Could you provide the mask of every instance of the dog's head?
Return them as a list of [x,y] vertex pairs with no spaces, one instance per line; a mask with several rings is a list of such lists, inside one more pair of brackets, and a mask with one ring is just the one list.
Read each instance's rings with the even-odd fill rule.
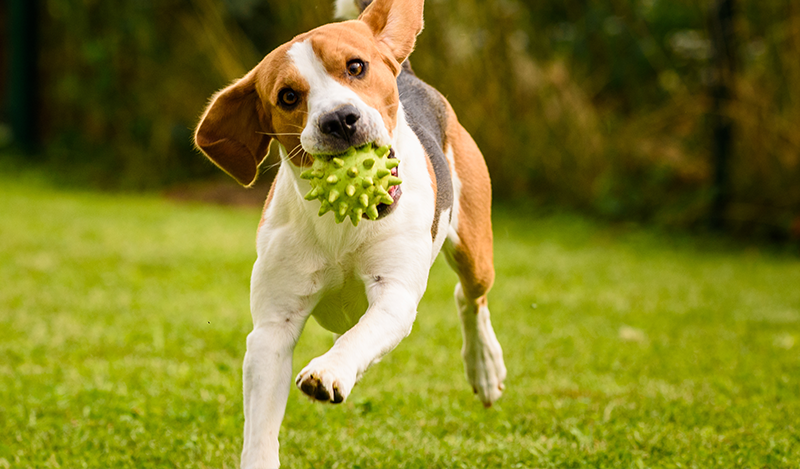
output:
[[266,155],[270,142],[274,138],[285,148],[294,164],[301,166],[304,154],[339,154],[352,147],[374,142],[381,146],[390,143],[396,125],[399,100],[396,82],[402,63],[413,50],[416,38],[423,26],[423,0],[374,0],[356,20],[325,25],[297,37],[268,54],[259,64],[242,78],[214,95],[195,132],[195,143],[214,163],[244,185],[251,185],[256,179],[258,166]]

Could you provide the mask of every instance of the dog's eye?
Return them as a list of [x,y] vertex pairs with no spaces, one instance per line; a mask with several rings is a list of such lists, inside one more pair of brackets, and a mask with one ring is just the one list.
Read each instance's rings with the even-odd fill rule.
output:
[[347,64],[347,71],[350,76],[359,78],[365,73],[366,69],[366,64],[362,60],[358,59],[352,59]]
[[283,107],[290,108],[294,107],[299,101],[299,96],[297,92],[290,88],[284,88],[279,92],[278,99],[279,102]]

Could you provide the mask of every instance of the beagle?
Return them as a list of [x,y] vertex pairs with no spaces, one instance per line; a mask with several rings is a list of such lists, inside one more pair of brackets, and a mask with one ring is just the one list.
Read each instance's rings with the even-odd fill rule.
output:
[[[243,368],[245,425],[241,468],[278,468],[278,435],[292,381],[292,352],[309,316],[338,337],[333,346],[323,355],[310,361],[294,380],[297,387],[314,400],[333,403],[344,402],[362,374],[410,333],[432,264],[441,249],[459,278],[455,298],[463,333],[462,355],[468,382],[487,408],[501,396],[506,372],[501,349],[491,325],[487,294],[494,280],[492,244],[490,180],[483,157],[470,135],[459,123],[451,106],[441,94],[417,78],[406,61],[423,26],[423,0],[336,0],[337,14],[359,16],[354,20],[328,24],[298,36],[274,50],[242,78],[213,96],[195,132],[195,144],[209,159],[243,185],[252,185],[272,140],[276,141],[281,155],[280,168],[270,190],[257,232],[257,258],[252,272],[250,301],[254,328],[248,336]],[[333,213],[319,216],[320,202],[303,199],[311,185],[299,175],[312,164],[313,154],[335,154],[367,144],[390,145],[401,164],[395,170],[403,183],[391,192],[392,204],[381,203],[377,220],[364,219],[358,226],[335,222]]]

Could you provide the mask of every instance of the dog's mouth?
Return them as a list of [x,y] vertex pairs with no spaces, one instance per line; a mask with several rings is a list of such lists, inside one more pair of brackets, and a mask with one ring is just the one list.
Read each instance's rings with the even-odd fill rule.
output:
[[[388,190],[388,194],[394,201],[390,204],[383,204],[385,203],[378,204],[377,208],[380,218],[389,214],[397,205],[397,203],[402,194],[401,184],[395,186],[391,186]],[[399,177],[399,166],[391,169],[391,175],[395,177]],[[387,159],[396,159],[395,148],[391,148]],[[362,216],[366,218],[366,214]]]

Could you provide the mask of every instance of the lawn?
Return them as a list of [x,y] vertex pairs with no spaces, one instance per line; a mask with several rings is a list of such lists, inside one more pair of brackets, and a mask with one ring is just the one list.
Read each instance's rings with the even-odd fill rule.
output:
[[[505,394],[492,409],[484,409],[467,386],[460,359],[460,332],[452,296],[455,277],[440,258],[434,266],[413,333],[367,373],[344,405],[314,404],[293,388],[281,434],[281,457],[285,468],[375,468],[708,467],[779,468],[800,466],[800,257],[788,251],[630,226],[608,225],[571,215],[541,213],[501,206],[495,210],[496,284],[490,296],[494,327],[504,348],[509,375]],[[0,178],[0,468],[34,467],[91,468],[237,467],[242,438],[241,363],[250,326],[248,290],[259,210],[171,202],[155,196],[116,195],[55,188],[35,176],[14,173]],[[332,344],[332,336],[310,321],[295,354],[295,373]]]

